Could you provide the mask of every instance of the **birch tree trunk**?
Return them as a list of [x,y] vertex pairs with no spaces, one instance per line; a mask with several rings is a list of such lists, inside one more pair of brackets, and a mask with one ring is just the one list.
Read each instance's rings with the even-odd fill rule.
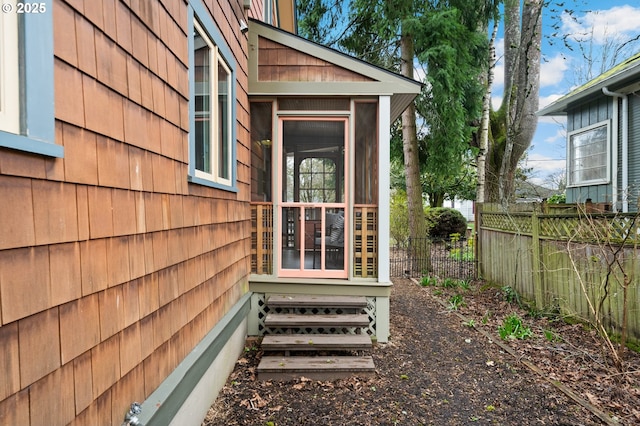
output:
[[482,113],[480,125],[479,144],[479,153],[477,157],[477,179],[478,179],[476,195],[476,202],[483,203],[488,199],[487,195],[486,180],[486,158],[489,148],[489,131],[492,87],[494,76],[495,60],[495,41],[497,34],[499,23],[496,19],[493,28],[489,46],[489,64],[486,76],[486,90],[483,97]]

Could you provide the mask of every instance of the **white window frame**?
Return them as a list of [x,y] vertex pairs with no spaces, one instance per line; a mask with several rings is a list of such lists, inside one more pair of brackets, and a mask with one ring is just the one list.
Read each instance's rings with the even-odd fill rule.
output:
[[[601,184],[607,184],[610,182],[611,142],[611,137],[610,120],[605,120],[583,128],[578,129],[569,133],[567,137],[567,170],[568,186],[571,187],[585,186]],[[574,147],[576,138],[602,128],[603,126],[606,134],[604,166],[606,167],[605,176],[600,178],[585,180],[580,180],[574,181],[575,165],[575,149]]]
[[[14,92],[5,92],[6,112],[11,111],[14,115],[6,120],[10,123],[8,127],[0,126],[0,147],[56,158],[64,158],[64,147],[55,143],[54,53],[53,38],[53,0],[39,0],[37,9],[31,8],[30,13],[17,13],[16,1],[8,1],[6,12],[0,12],[2,24],[0,30],[0,53],[5,58],[0,60],[0,78],[10,80],[9,87]],[[5,72],[7,65],[13,71],[9,73]],[[18,75],[10,76],[17,71]],[[6,33],[11,39],[4,37]]]
[[[190,182],[231,191],[237,191],[236,184],[237,172],[235,168],[236,154],[236,131],[234,125],[236,119],[234,108],[236,100],[235,93],[235,68],[232,61],[233,57],[231,51],[223,44],[224,40],[200,1],[193,1],[189,4],[193,7],[190,17],[192,31],[190,41],[190,129],[190,151],[189,178]],[[199,144],[197,140],[196,127],[196,99],[201,87],[196,87],[195,62],[195,37],[196,31],[209,48],[209,83],[210,96],[209,109],[209,166],[206,171],[196,168],[196,148]],[[227,78],[224,82],[219,80],[218,70],[219,66],[227,74]],[[221,96],[226,96],[225,113],[220,112]],[[224,164],[220,154],[226,145],[226,160]],[[220,122],[220,117],[224,117],[225,122]]]
[[19,49],[18,26],[18,13],[0,13],[0,126],[0,130],[15,134],[20,134],[20,94],[19,89],[20,85],[19,74]]

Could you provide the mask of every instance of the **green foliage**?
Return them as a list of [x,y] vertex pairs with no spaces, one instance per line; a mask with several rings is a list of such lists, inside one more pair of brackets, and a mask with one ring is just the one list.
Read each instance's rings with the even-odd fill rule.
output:
[[504,300],[510,303],[514,303],[515,302],[519,303],[519,297],[515,289],[510,286],[503,286],[501,289],[503,296]]
[[556,333],[554,331],[545,329],[543,332],[546,340],[550,342],[561,342],[562,338]]
[[504,319],[502,325],[498,329],[500,337],[504,340],[526,339],[532,336],[533,334],[530,328],[522,324],[522,320],[517,314],[512,314]]
[[463,296],[459,294],[455,294],[449,298],[449,310],[459,310],[457,309],[461,307],[466,305],[465,304]]
[[425,276],[421,278],[421,284],[423,287],[432,286],[436,286],[437,284],[437,280],[435,277]]
[[560,194],[555,194],[551,196],[547,199],[547,203],[552,204],[562,204],[566,203],[566,195],[567,194],[564,193]]
[[464,324],[462,325],[466,326],[470,328],[475,328],[476,326],[475,320],[473,319],[471,319],[462,323]]
[[459,211],[452,208],[436,207],[438,208],[430,208],[426,209],[426,217],[429,228],[429,236],[434,239],[446,239],[452,234],[462,234],[466,233],[467,226],[467,222],[463,215]]
[[454,288],[458,286],[458,281],[454,279],[450,278],[445,278],[447,279],[444,279],[441,285],[445,288]]
[[401,190],[397,190],[391,195],[390,206],[390,237],[397,243],[406,241],[409,235],[409,225],[407,203],[407,196],[405,191]]

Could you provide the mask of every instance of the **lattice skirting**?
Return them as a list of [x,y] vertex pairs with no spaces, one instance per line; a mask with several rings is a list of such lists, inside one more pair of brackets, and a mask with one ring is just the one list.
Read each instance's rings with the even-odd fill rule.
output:
[[[264,293],[254,293],[258,300],[258,330],[260,336],[265,335],[267,331],[271,334],[285,334],[286,331],[280,328],[266,328],[264,322],[266,317],[270,310],[266,303],[266,298]],[[338,329],[334,328],[327,329],[323,328],[312,328],[308,327],[301,329],[295,329],[287,328],[286,330],[301,334],[317,334],[322,333],[345,334],[357,334],[358,328],[348,327]],[[371,335],[376,335],[376,297],[367,297],[367,307],[363,309],[369,318],[369,326],[362,330]],[[331,309],[327,308],[323,309],[306,309],[302,308],[291,311],[287,310],[287,312],[299,314],[306,314],[310,313],[317,314],[337,314],[344,313],[339,309]],[[277,313],[282,313],[281,309],[277,308],[273,311]]]

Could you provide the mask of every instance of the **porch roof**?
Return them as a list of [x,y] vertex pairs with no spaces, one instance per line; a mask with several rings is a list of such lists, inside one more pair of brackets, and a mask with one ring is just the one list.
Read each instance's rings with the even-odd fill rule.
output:
[[[250,96],[371,96],[389,95],[391,99],[391,121],[397,119],[420,92],[423,85],[419,82],[358,59],[256,20],[249,20],[249,72],[248,79]],[[283,69],[287,67],[296,68],[303,71],[296,73],[277,72],[271,77],[267,77],[259,70],[266,62]],[[289,52],[284,55],[270,55],[263,46],[265,39]],[[313,69],[326,71],[313,74]],[[331,67],[333,72],[325,73]],[[336,74],[340,78],[331,78]]]

